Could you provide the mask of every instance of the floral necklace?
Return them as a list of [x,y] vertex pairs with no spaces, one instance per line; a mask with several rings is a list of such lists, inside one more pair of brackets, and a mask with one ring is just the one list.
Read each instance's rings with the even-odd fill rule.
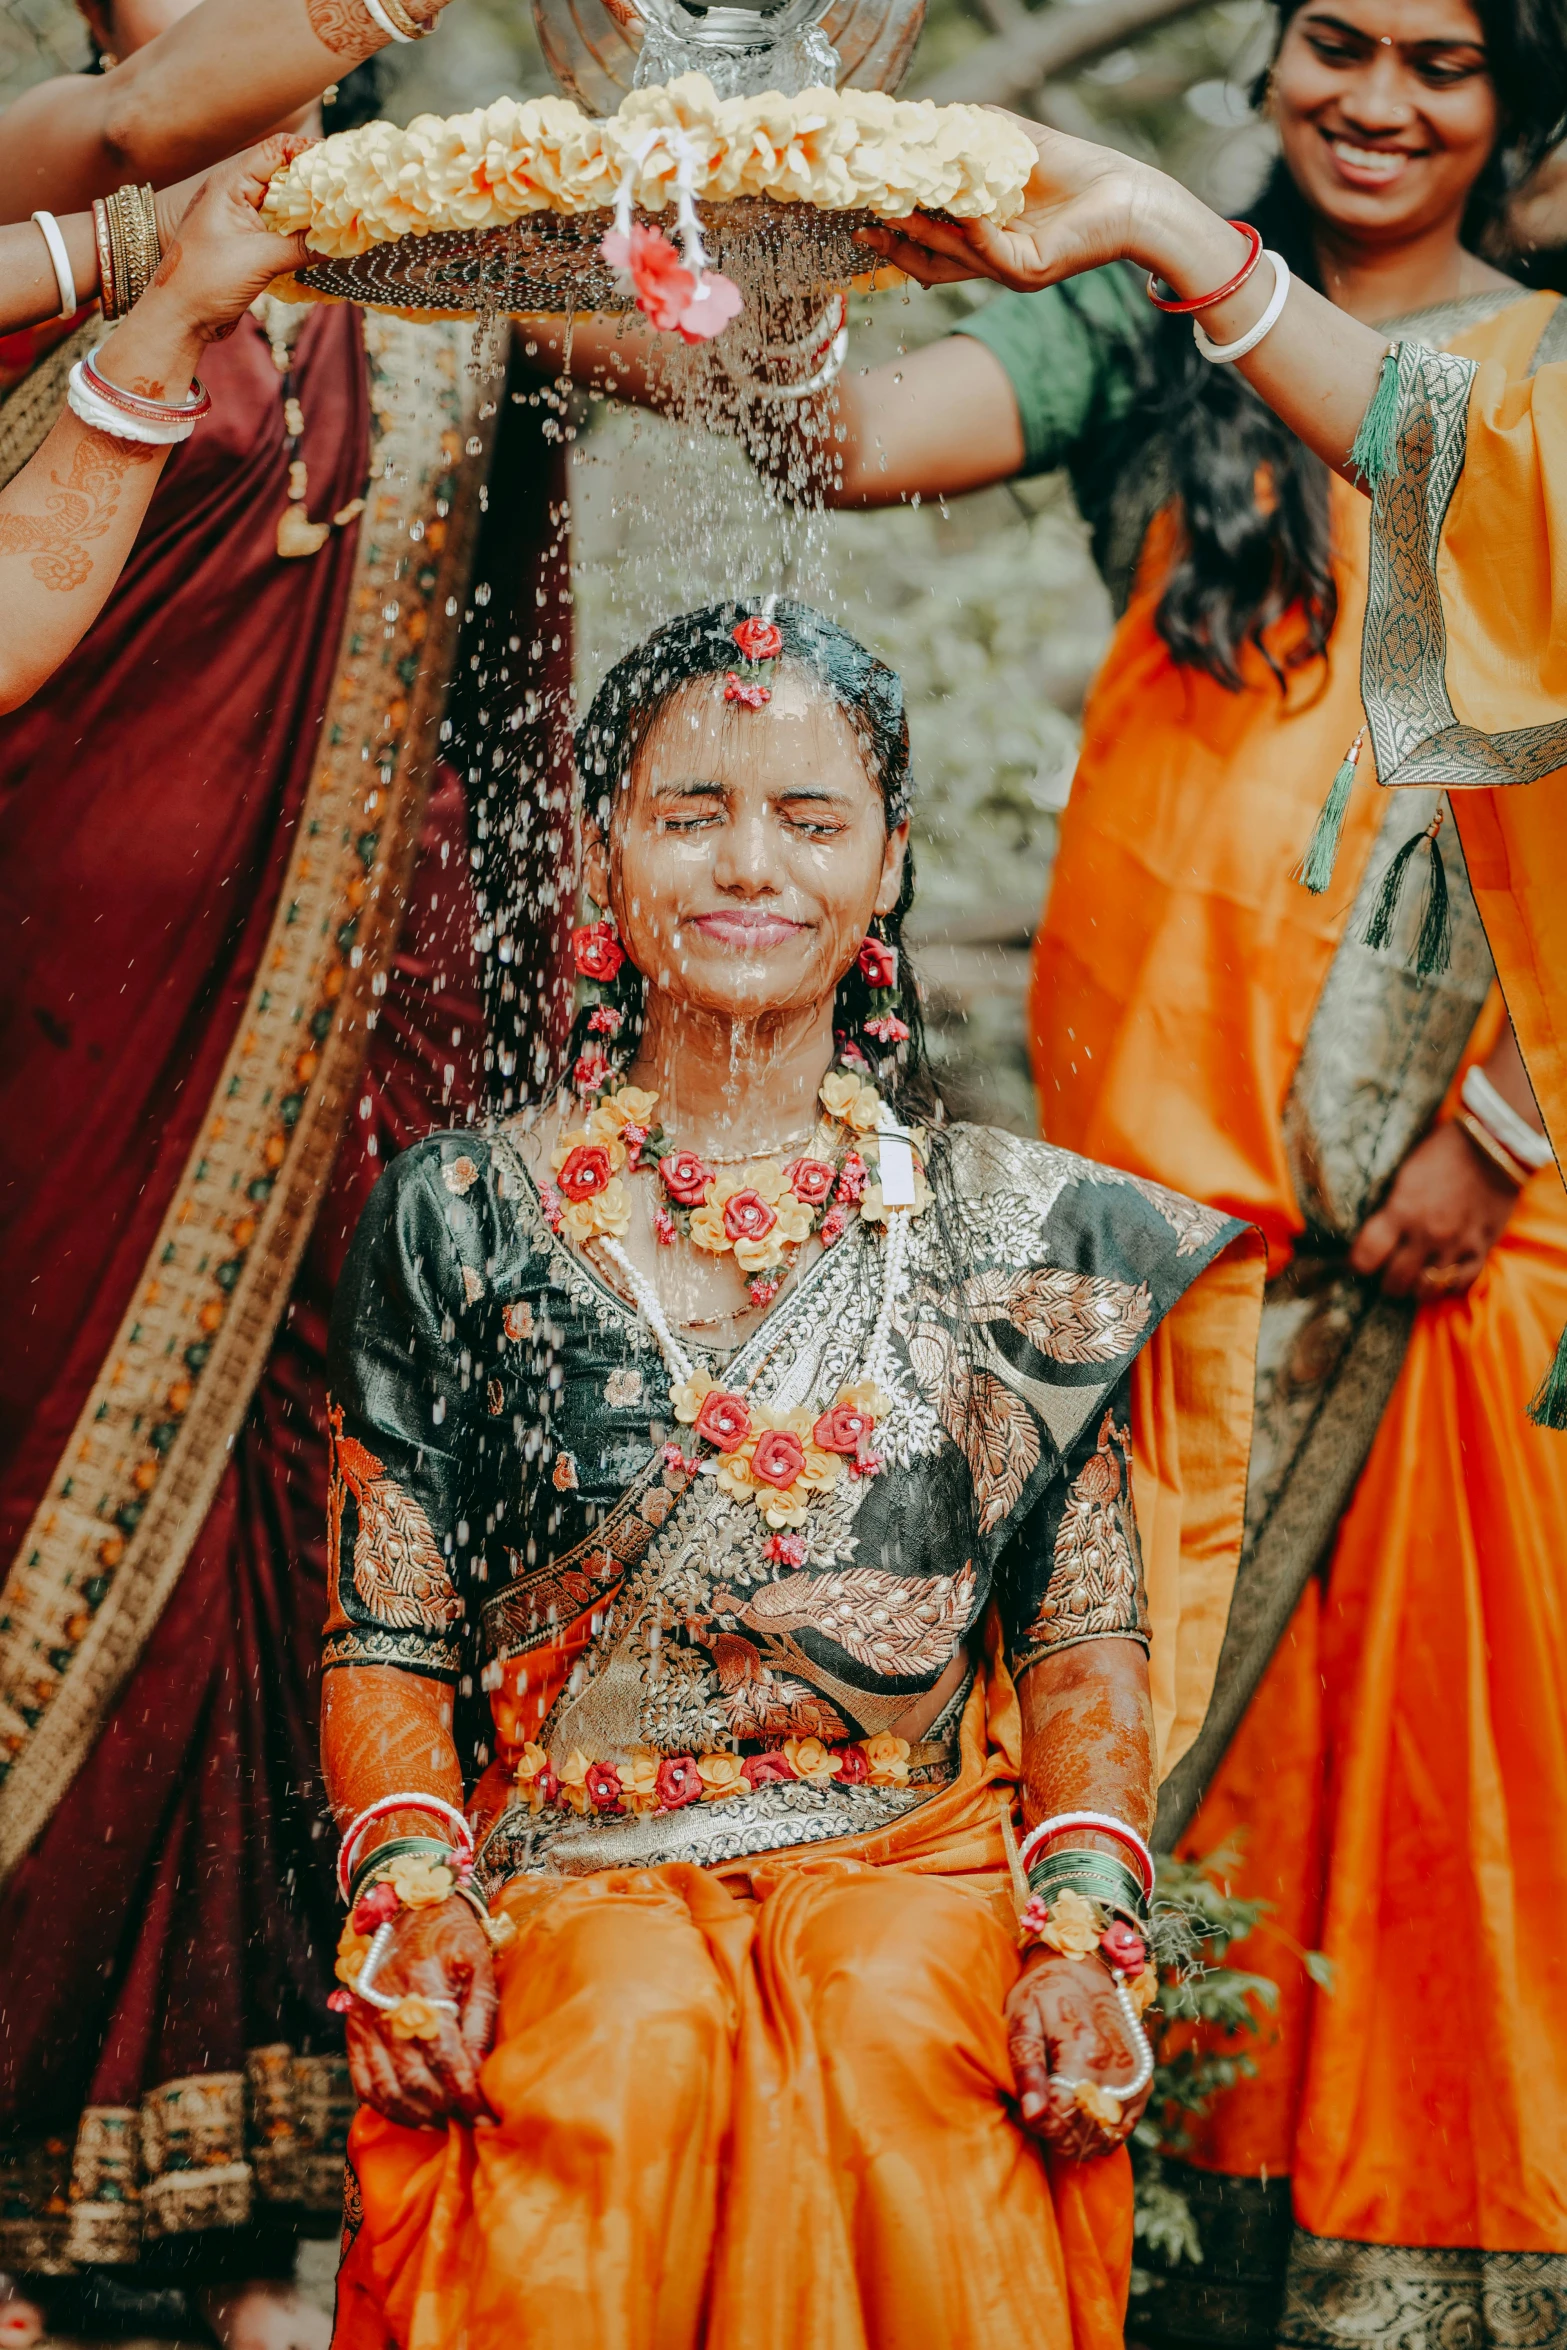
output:
[[[930,1195],[915,1150],[924,1138],[897,1128],[875,1087],[850,1071],[833,1070],[822,1081],[824,1155],[747,1163],[729,1177],[691,1153],[660,1149],[667,1137],[653,1121],[658,1095],[624,1085],[593,1109],[583,1126],[563,1130],[552,1155],[553,1183],[540,1187],[545,1219],[580,1245],[596,1238],[624,1278],[667,1364],[675,1416],[711,1451],[694,1457],[670,1445],[670,1464],[709,1469],[732,1500],[753,1502],[773,1532],[765,1553],[774,1564],[803,1565],[809,1546],[800,1533],[812,1502],[833,1489],[842,1473],[874,1477],[884,1465],[871,1448],[877,1422],[889,1411],[890,1331],[912,1217],[923,1211]],[[814,1231],[831,1247],[846,1229],[850,1213],[886,1227],[883,1293],[859,1380],[843,1388],[825,1409],[793,1391],[789,1377],[767,1404],[696,1369],[669,1324],[657,1293],[620,1245],[630,1225],[631,1200],[619,1173],[626,1168],[655,1174],[662,1196],[654,1219],[660,1241],[670,1246],[683,1228],[694,1244],[716,1254],[733,1252],[758,1303],[770,1303],[793,1258]]]

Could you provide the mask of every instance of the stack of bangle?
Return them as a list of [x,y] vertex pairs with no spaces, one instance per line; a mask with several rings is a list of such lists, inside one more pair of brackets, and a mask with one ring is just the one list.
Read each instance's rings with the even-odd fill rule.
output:
[[393,42],[405,44],[424,39],[434,30],[434,23],[425,24],[416,19],[400,0],[364,0],[365,7],[372,20]]
[[766,346],[760,355],[764,365],[775,369],[791,363],[804,371],[792,381],[778,381],[750,372],[746,379],[752,398],[768,404],[801,402],[828,388],[838,378],[848,347],[848,313],[846,296],[835,294],[813,326],[797,343]]
[[[1052,1893],[1070,1888],[1114,1913],[1124,1914],[1142,1925],[1154,1884],[1154,1859],[1145,1841],[1128,1825],[1113,1816],[1087,1810],[1056,1815],[1037,1824],[1024,1839],[1018,1856],[1033,1893],[1048,1901]],[[1135,1862],[1135,1870],[1115,1857],[1090,1847],[1066,1847],[1036,1861],[1033,1857],[1045,1845],[1066,1832],[1091,1830],[1122,1845]]]
[[[393,1925],[403,1910],[437,1906],[453,1898],[461,1899],[475,1914],[492,1949],[503,1949],[516,1935],[509,1917],[493,1917],[472,1880],[473,1839],[462,1812],[442,1799],[415,1793],[387,1797],[358,1814],[342,1840],[338,1868],[339,1886],[349,1905],[338,1946],[336,1970],[341,1988],[330,1995],[329,2003],[337,2012],[350,2012],[359,2001],[386,2015],[397,2038],[430,2039],[439,2035],[441,2013],[457,2013],[456,2001],[414,1993],[390,1994],[377,1988],[375,1976],[391,1945]],[[407,1811],[424,1812],[459,1829],[457,1845],[436,1837],[412,1835],[387,1838],[356,1864],[355,1853],[363,1834],[377,1819]]]
[[123,316],[143,294],[160,264],[161,256],[151,185],[121,189],[106,199],[94,199],[92,209],[99,264],[101,308],[106,321]]
[[1550,1163],[1554,1154],[1549,1140],[1510,1106],[1477,1064],[1470,1067],[1463,1081],[1458,1122],[1485,1157],[1519,1189],[1533,1173]]
[[[400,1813],[413,1813],[439,1820],[450,1829],[459,1857],[470,1862],[475,1848],[472,1830],[461,1808],[444,1799],[422,1791],[402,1791],[385,1796],[365,1807],[351,1820],[341,1839],[337,1867],[338,1890],[346,1903],[354,1898],[353,1885],[360,1843],[366,1831],[378,1821]],[[450,1857],[453,1844],[438,1846],[443,1856]],[[389,1851],[389,1844],[377,1848],[376,1858]],[[410,1839],[414,1842],[435,1842],[431,1839]]]
[[94,363],[96,354],[85,356],[73,366],[68,377],[67,396],[69,407],[85,425],[115,437],[149,445],[173,445],[190,438],[196,422],[210,413],[213,401],[199,379],[191,384],[192,397],[184,403],[166,403],[131,392],[101,375]]

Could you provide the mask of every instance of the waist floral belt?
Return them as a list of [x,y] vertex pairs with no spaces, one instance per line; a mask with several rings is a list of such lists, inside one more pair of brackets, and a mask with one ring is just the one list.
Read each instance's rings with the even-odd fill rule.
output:
[[955,1774],[957,1741],[929,1740],[912,1744],[888,1731],[835,1747],[813,1737],[791,1738],[765,1752],[664,1755],[648,1748],[609,1760],[573,1753],[557,1771],[543,1747],[526,1745],[514,1769],[515,1795],[478,1847],[476,1867],[489,1892],[516,1873],[584,1874],[611,1867],[648,1867],[684,1859],[702,1865],[801,1843],[836,1839],[880,1827],[926,1799]]

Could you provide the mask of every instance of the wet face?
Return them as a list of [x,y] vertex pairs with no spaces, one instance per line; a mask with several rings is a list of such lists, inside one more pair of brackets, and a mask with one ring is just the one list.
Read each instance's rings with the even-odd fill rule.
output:
[[1308,0],[1289,24],[1273,74],[1272,110],[1289,170],[1313,211],[1348,241],[1377,246],[1397,244],[1448,221],[1455,225],[1499,135],[1499,109],[1487,68],[1480,19],[1466,0]]
[[602,841],[590,834],[585,878],[592,897],[611,908],[631,961],[678,1004],[739,1022],[822,1005],[853,962],[874,915],[891,911],[898,897],[907,825],[888,835],[881,798],[850,720],[830,695],[786,662],[775,674],[772,701],[757,711],[724,701],[723,678],[694,680],[671,697],[647,733],[613,813],[607,862]]

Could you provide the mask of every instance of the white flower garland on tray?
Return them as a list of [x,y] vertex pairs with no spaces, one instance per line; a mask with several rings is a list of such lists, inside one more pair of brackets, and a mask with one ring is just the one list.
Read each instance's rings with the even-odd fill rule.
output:
[[846,89],[720,99],[705,75],[688,73],[669,84],[632,92],[613,117],[593,119],[566,98],[510,99],[448,119],[422,115],[404,129],[379,121],[333,136],[306,150],[274,178],[262,209],[268,225],[282,233],[303,233],[321,256],[345,259],[402,236],[495,227],[547,210],[571,214],[633,205],[652,214],[677,206],[681,195],[707,204],[759,197],[899,218],[921,209],[1004,223],[1017,215],[1037,154],[1025,133],[1001,114],[975,105],[899,101],[883,93]]

